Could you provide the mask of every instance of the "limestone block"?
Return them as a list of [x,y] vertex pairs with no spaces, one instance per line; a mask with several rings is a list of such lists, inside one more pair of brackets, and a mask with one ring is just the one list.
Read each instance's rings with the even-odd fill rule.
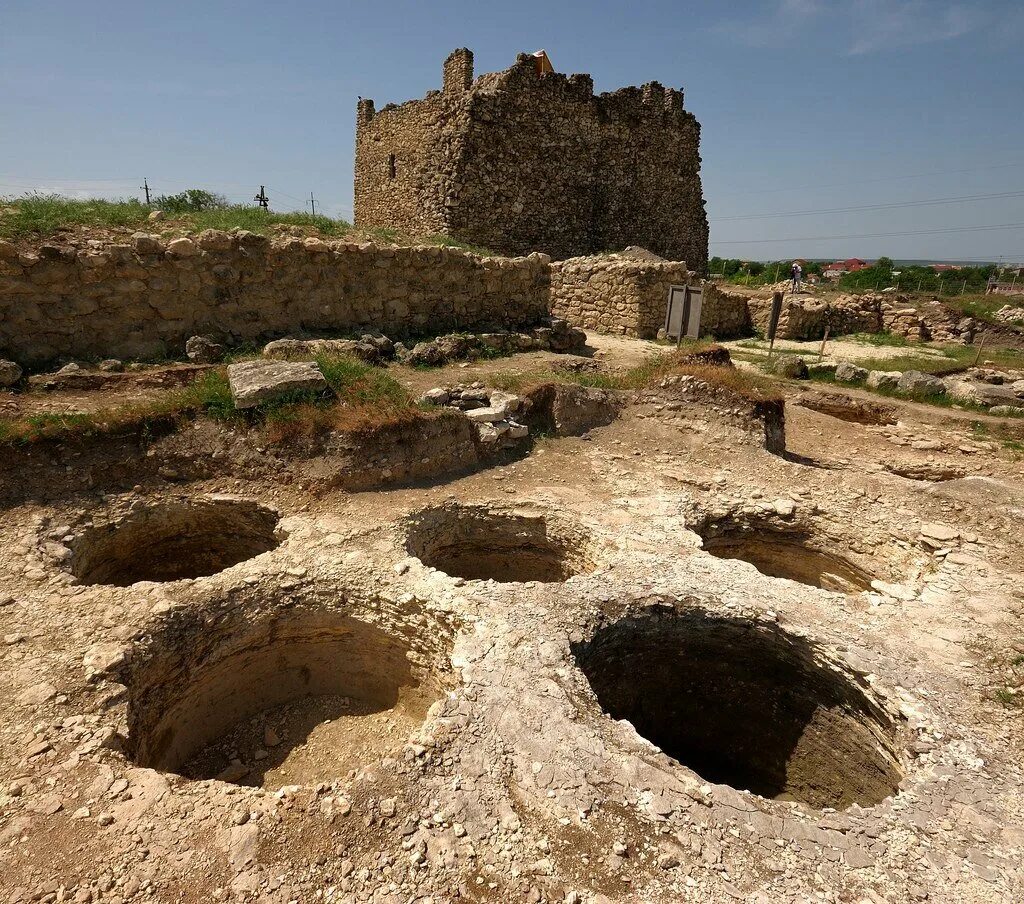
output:
[[932,394],[945,394],[946,387],[942,380],[931,375],[912,370],[903,373],[899,380],[897,387],[902,392],[916,393],[920,392]]
[[867,375],[866,380],[866,386],[870,389],[896,389],[902,376],[901,372],[870,371]]
[[189,238],[182,237],[171,241],[167,246],[167,251],[175,257],[184,258],[194,256],[200,252],[195,243]]
[[862,382],[867,378],[868,372],[865,368],[859,367],[848,362],[841,362],[836,366],[835,373],[835,378],[841,382]]
[[251,408],[296,392],[330,392],[329,387],[316,362],[286,362],[257,360],[237,363],[228,367],[229,386],[237,409]]

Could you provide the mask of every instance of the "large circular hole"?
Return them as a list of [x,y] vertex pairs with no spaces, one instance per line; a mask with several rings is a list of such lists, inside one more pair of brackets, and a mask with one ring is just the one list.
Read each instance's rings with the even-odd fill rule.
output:
[[707,524],[700,529],[705,551],[719,558],[746,561],[767,576],[787,579],[823,589],[847,593],[871,589],[872,575],[839,552],[831,550],[805,530],[783,528],[763,522],[744,523],[733,519]]
[[273,510],[251,501],[217,498],[204,499],[168,500],[137,506],[123,517],[90,526],[71,542],[70,570],[82,583],[127,586],[139,581],[164,582],[210,575],[276,547],[279,542],[276,532],[279,517]]
[[163,643],[134,671],[129,683],[127,753],[138,765],[177,773],[192,779],[216,779],[269,788],[334,780],[401,747],[425,719],[428,708],[441,695],[441,683],[428,663],[430,653],[416,652],[408,640],[361,620],[329,612],[289,611],[252,624],[230,619],[212,627],[198,621],[185,631],[167,632]]
[[708,781],[725,784],[769,798],[802,802],[816,808],[875,805],[896,792],[902,773],[895,753],[898,730],[892,717],[857,684],[853,676],[823,658],[812,644],[773,625],[735,618],[718,617],[700,610],[654,610],[604,626],[588,641],[574,645],[574,654],[606,714],[630,722],[639,734]]
[[557,582],[594,569],[589,553],[589,539],[584,531],[560,519],[534,512],[507,512],[492,510],[483,506],[445,505],[421,511],[411,519],[407,542],[407,550],[427,565],[452,576],[473,580],[493,580],[501,582]]

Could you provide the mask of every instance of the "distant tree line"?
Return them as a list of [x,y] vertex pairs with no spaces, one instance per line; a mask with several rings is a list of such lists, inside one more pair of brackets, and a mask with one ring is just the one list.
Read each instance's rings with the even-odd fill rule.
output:
[[[790,278],[793,259],[763,262],[734,259],[727,259],[715,256],[709,260],[708,268],[710,274],[722,274],[731,282],[747,285],[765,285]],[[816,262],[803,263],[803,276],[814,275],[821,276],[823,264]]]
[[989,279],[998,269],[995,265],[967,266],[956,269],[937,271],[930,265],[895,265],[890,257],[881,257],[871,266],[855,272],[844,274],[839,281],[840,288],[855,290],[868,290],[878,288],[896,287],[902,290],[933,292],[959,290],[978,292],[984,291]]
[[[872,265],[858,271],[844,274],[838,281],[838,286],[843,289],[862,291],[895,287],[906,291],[941,292],[982,292],[991,277],[999,268],[991,264],[936,271],[931,265],[896,265],[891,258],[882,256]],[[793,259],[763,262],[721,258],[716,256],[709,259],[708,270],[713,275],[721,274],[731,283],[752,286],[768,285],[790,278]],[[822,276],[827,263],[813,261],[802,264],[804,278],[813,275]]]

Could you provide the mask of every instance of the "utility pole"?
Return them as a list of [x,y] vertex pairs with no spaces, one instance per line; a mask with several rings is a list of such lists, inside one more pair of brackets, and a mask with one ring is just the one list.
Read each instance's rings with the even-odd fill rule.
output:
[[150,189],[148,185],[148,180],[144,177],[144,185],[140,187],[145,193],[145,202],[148,207],[150,204]]
[[315,205],[315,201],[312,190],[310,196],[310,202],[312,211],[312,215],[315,216],[316,214]]
[[267,212],[269,209],[269,200],[265,192],[265,187],[261,184],[259,194],[254,197],[254,201]]

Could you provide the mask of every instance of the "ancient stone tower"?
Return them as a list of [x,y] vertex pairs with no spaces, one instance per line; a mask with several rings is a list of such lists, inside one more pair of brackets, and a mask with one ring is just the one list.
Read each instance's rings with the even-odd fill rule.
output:
[[511,69],[474,78],[472,52],[464,48],[451,53],[443,67],[443,90],[430,92],[422,99],[376,110],[371,99],[358,102],[355,177],[355,220],[359,226],[392,228],[416,235],[444,234],[469,243],[507,252],[543,251],[560,258],[639,245],[702,270],[707,262],[708,230],[700,180],[699,123],[683,107],[683,93],[654,83],[595,96],[590,75],[544,72],[536,56],[521,54]]

